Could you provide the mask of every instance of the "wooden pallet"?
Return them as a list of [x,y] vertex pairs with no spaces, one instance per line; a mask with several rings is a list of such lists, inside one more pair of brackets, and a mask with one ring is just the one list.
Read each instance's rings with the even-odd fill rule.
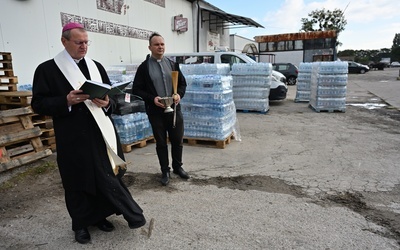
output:
[[14,74],[14,70],[12,69],[4,69],[0,68],[0,72],[3,72],[1,73],[0,74],[0,76],[11,77],[15,76]]
[[6,70],[13,69],[12,62],[11,60],[7,59],[0,59],[0,71]]
[[31,117],[33,125],[45,129],[52,129],[53,127],[53,122],[51,117],[49,116],[34,114]]
[[56,151],[56,147],[55,134],[53,126],[53,121],[51,117],[43,115],[33,114],[31,117],[33,125],[39,127],[40,127],[42,134],[40,138],[44,146],[45,147],[50,149],[54,152]]
[[139,141],[131,143],[132,144],[122,144],[122,148],[124,153],[128,153],[132,151],[132,147],[136,147],[141,148],[146,146],[148,142],[150,142],[154,143],[155,141],[154,137],[152,136],[150,137],[149,137]]
[[18,90],[17,83],[1,83],[0,81],[0,91],[3,92],[7,92],[16,91]]
[[0,52],[0,92],[7,91],[17,91],[17,86],[18,80],[17,76],[14,76],[14,74],[12,62],[12,58],[11,53],[7,52]]
[[232,134],[223,140],[215,140],[207,138],[194,138],[184,137],[183,139],[184,143],[188,143],[191,146],[199,146],[199,145],[203,146],[214,147],[222,149],[224,149],[228,143],[229,145],[231,141],[234,137],[233,132]]
[[11,92],[0,92],[0,104],[3,105],[8,105],[22,107],[29,106],[31,103],[32,96],[32,92],[30,91],[13,91]]
[[295,99],[294,102],[297,103],[308,103],[309,101],[310,100],[302,99]]
[[235,110],[238,112],[246,113],[250,113],[263,114],[267,114],[269,110],[265,111],[248,110],[239,109]]
[[1,75],[0,78],[0,83],[1,85],[14,84],[14,85],[18,83],[18,77],[16,76],[5,76]]
[[0,60],[10,60],[11,62],[12,58],[11,52],[0,52]]
[[309,104],[309,107],[315,111],[318,112],[327,112],[329,113],[340,112],[344,113],[346,110],[346,108],[345,107],[341,108],[319,108],[312,106],[314,105]]
[[8,170],[34,161],[45,157],[52,154],[51,150],[44,147],[40,138],[42,133],[40,128],[33,126],[31,119],[32,109],[29,107],[22,107],[24,108],[11,109],[3,111],[0,111],[0,172]]

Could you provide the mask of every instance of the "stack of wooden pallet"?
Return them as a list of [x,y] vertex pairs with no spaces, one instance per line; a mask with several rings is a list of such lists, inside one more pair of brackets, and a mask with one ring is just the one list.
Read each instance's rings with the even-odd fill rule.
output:
[[17,91],[17,86],[18,80],[17,76],[14,76],[14,74],[12,64],[12,60],[11,53],[5,52],[0,52],[0,69],[3,73],[4,74],[0,74],[0,88],[1,90],[12,91]]
[[17,85],[18,83],[18,78],[14,73],[11,53],[7,52],[0,52],[0,145],[0,164],[1,162],[0,172],[35,160],[43,157],[55,150],[55,140],[51,117],[45,116],[34,114],[30,106],[32,97],[32,91],[18,91]]
[[[7,52],[0,52],[0,110],[7,110],[15,108],[25,107],[29,107],[31,103],[32,95],[32,91],[17,91],[18,78],[19,77],[15,76],[12,64],[12,57],[11,53]],[[56,150],[55,138],[54,133],[51,117],[32,114],[31,116],[34,126],[37,126],[41,128],[42,134],[41,139],[44,146],[54,151]]]
[[24,108],[19,108],[0,111],[0,172],[8,170],[37,160],[53,154],[51,150],[44,147],[40,138],[42,132],[40,128],[33,125],[31,118],[33,112],[30,107],[22,107]]
[[32,94],[31,91],[17,91],[18,78],[14,74],[12,63],[12,58],[11,53],[7,52],[0,52],[0,109],[3,110],[25,106],[29,106],[31,101]]

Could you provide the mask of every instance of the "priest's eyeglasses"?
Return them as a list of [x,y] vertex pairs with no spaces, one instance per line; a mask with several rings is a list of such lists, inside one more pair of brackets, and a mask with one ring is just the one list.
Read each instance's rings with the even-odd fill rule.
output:
[[80,46],[85,45],[90,46],[91,42],[90,40],[86,41],[72,41],[78,46]]

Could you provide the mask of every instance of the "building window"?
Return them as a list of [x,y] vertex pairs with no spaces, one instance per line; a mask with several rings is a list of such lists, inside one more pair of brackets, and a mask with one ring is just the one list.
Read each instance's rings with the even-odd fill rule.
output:
[[326,38],[325,41],[325,48],[334,48],[335,46],[335,39],[330,38]]
[[314,49],[323,49],[325,44],[325,39],[315,39],[314,42]]
[[277,50],[280,51],[284,51],[285,49],[285,41],[281,41],[277,43]]
[[286,44],[286,50],[293,50],[294,49],[293,46],[294,41],[287,41]]
[[314,48],[314,40],[304,40],[304,49],[307,50],[313,50]]
[[295,41],[294,42],[294,50],[302,50],[303,48],[303,41],[301,40],[297,40]]
[[326,61],[333,61],[333,55],[314,55],[313,58],[313,62]]
[[267,43],[260,43],[259,46],[259,50],[264,52],[267,51]]
[[269,42],[268,45],[268,49],[267,47],[268,51],[276,51],[276,47],[275,42]]

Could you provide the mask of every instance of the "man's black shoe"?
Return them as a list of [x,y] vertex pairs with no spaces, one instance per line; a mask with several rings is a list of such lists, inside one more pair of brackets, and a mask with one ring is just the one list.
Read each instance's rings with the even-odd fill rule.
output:
[[185,172],[181,166],[180,168],[176,169],[173,170],[173,173],[178,175],[182,178],[184,179],[188,179],[191,177],[188,175],[189,174]]
[[98,228],[99,229],[106,232],[110,232],[114,230],[115,229],[114,225],[110,222],[107,220],[105,219],[103,220],[96,224],[96,225]]
[[76,230],[75,233],[75,237],[76,241],[82,244],[85,244],[89,242],[91,238],[89,233],[87,229],[88,228],[82,228],[84,229]]
[[169,182],[170,174],[169,172],[163,172],[162,175],[161,181],[162,185],[166,186]]
[[144,220],[138,223],[128,223],[128,225],[130,229],[134,229],[144,226],[146,224],[146,220],[144,218]]

